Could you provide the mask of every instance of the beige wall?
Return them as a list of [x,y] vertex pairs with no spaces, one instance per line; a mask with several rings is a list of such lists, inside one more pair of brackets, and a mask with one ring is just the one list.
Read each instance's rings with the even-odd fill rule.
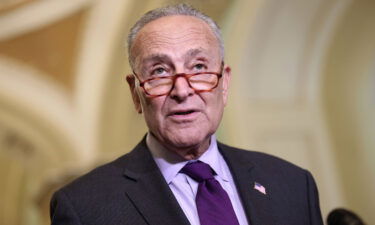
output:
[[328,123],[332,137],[333,149],[342,180],[342,185],[348,206],[364,215],[369,223],[375,220],[373,213],[375,208],[375,163],[375,94],[375,31],[374,27],[375,19],[375,1],[353,1],[337,29],[327,56],[326,65],[324,69],[324,84],[323,88],[324,104]]
[[[232,65],[233,73],[229,103],[218,136],[220,140],[232,145],[277,155],[310,170],[316,179],[320,192],[322,210],[325,217],[331,209],[341,206],[353,209],[369,222],[374,221],[375,199],[373,192],[375,188],[375,118],[375,28],[375,2],[370,0],[295,1],[261,0],[214,0],[204,1],[192,0],[188,1],[216,19],[222,27],[226,48],[226,62]],[[0,224],[14,225],[23,224],[48,224],[48,201],[53,190],[97,165],[115,158],[131,149],[147,131],[141,115],[137,114],[133,108],[124,77],[130,71],[124,49],[124,37],[132,23],[145,11],[174,1],[151,0],[145,1],[88,0],[62,1],[21,0],[0,2],[0,176]]]

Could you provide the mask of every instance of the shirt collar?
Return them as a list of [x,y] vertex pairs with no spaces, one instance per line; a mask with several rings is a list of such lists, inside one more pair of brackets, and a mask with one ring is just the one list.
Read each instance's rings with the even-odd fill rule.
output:
[[[151,133],[148,133],[146,139],[146,143],[152,154],[155,161],[166,181],[169,184],[179,172],[187,163],[192,162],[197,160],[192,160],[190,161],[181,159],[178,155],[168,150],[162,145],[159,142]],[[209,148],[197,159],[203,162],[209,164],[218,176],[225,181],[229,181],[229,175],[225,172],[224,167],[225,162],[223,157],[220,153],[218,149],[216,136],[212,134]]]

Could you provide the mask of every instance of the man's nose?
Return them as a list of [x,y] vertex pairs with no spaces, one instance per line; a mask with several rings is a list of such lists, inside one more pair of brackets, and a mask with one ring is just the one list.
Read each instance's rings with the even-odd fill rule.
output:
[[170,96],[178,101],[183,101],[189,96],[193,95],[194,93],[194,91],[190,86],[186,77],[180,76],[181,77],[177,77],[175,81],[174,86],[170,94]]

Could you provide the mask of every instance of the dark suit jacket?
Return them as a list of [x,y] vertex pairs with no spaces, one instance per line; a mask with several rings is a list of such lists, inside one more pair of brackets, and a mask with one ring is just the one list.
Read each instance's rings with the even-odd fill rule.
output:
[[[169,187],[153,159],[144,139],[131,152],[110,163],[97,168],[56,192],[51,201],[51,219],[53,225],[190,225],[188,221]],[[313,179],[309,172],[280,159],[261,153],[237,149],[219,143],[218,147],[228,164],[244,206],[248,220],[251,225],[322,225],[317,189]],[[266,189],[266,195],[254,189],[254,182],[262,184]]]

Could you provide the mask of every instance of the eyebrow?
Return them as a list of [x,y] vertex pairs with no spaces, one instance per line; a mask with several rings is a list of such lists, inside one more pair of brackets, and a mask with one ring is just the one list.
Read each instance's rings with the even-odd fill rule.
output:
[[203,52],[204,49],[202,48],[195,48],[197,49],[193,49],[187,50],[189,51],[184,54],[185,57],[189,57],[191,58]]
[[165,62],[166,61],[170,61],[170,57],[167,57],[169,56],[165,54],[161,54],[157,53],[158,54],[152,54],[144,59],[142,60],[142,64],[147,64],[153,61],[161,61]]
[[[144,67],[148,67],[148,63],[149,64],[153,62],[169,62],[171,61],[170,57],[166,54],[160,53],[154,53],[156,54],[152,54],[143,59],[141,64],[143,65],[147,65]],[[192,60],[190,59],[204,52],[204,49],[202,48],[193,48],[195,49],[190,49],[182,56],[189,59],[187,60]]]

